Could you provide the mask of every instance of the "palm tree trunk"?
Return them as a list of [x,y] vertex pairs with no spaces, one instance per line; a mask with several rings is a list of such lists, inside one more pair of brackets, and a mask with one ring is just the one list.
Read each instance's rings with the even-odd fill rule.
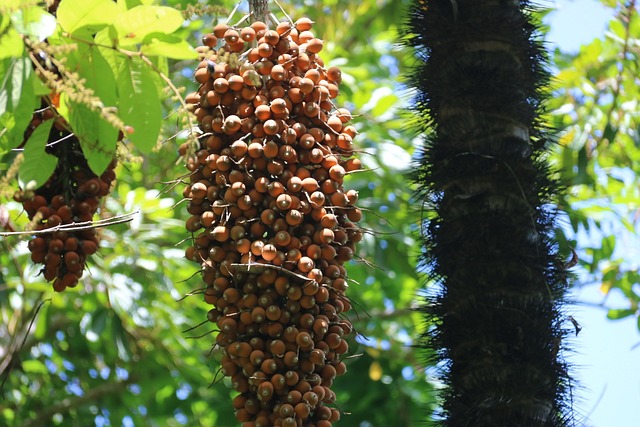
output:
[[409,81],[416,90],[416,126],[427,135],[414,178],[430,213],[424,225],[424,260],[435,286],[423,311],[434,327],[425,337],[427,346],[434,348],[443,369],[441,380],[447,385],[441,399],[442,413],[437,425],[463,427],[564,426],[570,418],[568,376],[565,364],[558,355],[562,334],[560,310],[566,288],[566,275],[551,239],[555,216],[549,205],[556,193],[544,156],[548,142],[538,120],[547,78],[544,52],[534,39],[537,31],[528,13],[528,2],[511,0],[414,0],[407,37],[419,61]]

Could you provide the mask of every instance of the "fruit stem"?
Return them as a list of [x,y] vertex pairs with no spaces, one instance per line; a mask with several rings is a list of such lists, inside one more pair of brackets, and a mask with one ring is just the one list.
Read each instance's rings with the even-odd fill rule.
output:
[[249,9],[252,14],[250,18],[252,22],[260,21],[266,23],[268,22],[268,16],[269,10],[268,6],[269,0],[249,0]]

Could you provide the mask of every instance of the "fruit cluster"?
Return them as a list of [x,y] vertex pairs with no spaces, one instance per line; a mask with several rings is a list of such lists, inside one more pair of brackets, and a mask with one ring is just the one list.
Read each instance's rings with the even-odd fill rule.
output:
[[59,116],[55,116],[54,107],[44,104],[43,108],[34,112],[31,122],[25,134],[25,141],[36,127],[46,120],[55,120],[49,134],[47,152],[56,156],[59,160],[55,171],[45,184],[34,191],[20,189],[14,196],[14,200],[21,202],[36,231],[55,229],[49,233],[39,233],[27,243],[33,262],[43,264],[42,272],[45,279],[53,282],[53,289],[59,292],[68,287],[76,286],[83,273],[87,257],[95,253],[99,242],[95,228],[68,229],[76,223],[85,223],[91,221],[98,208],[100,198],[108,194],[115,175],[114,169],[116,164],[115,158],[99,178],[91,171],[82,152],[78,139],[68,131],[68,124]]
[[334,107],[332,100],[338,95],[341,73],[338,67],[325,67],[319,55],[324,43],[311,32],[313,22],[305,17],[295,22],[281,22],[273,30],[261,21],[242,28],[218,24],[198,48],[202,59],[194,73],[200,89],[186,97],[203,132],[195,149],[185,142],[178,151],[185,157],[191,180],[182,193],[188,202],[187,230],[193,233],[193,245],[186,249],[186,258],[200,264],[205,287],[204,300],[214,306],[207,317],[220,329],[215,342],[223,350],[222,371],[240,394],[233,401],[237,419],[246,427],[269,426],[306,426],[329,427],[341,417],[338,409],[329,406],[337,399],[331,387],[335,378],[347,371],[342,357],[348,350],[347,336],[354,329],[344,314],[352,307],[345,294],[348,284],[344,264],[354,256],[355,244],[362,239],[362,231],[357,224],[363,213],[355,206],[359,193],[342,187],[346,173],[363,168],[353,152],[352,141],[356,134],[348,109]]

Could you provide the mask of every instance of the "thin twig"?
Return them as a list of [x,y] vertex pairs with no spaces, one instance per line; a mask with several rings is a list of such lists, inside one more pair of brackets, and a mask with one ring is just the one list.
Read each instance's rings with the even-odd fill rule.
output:
[[198,336],[193,336],[185,337],[188,339],[197,339],[202,338],[215,332],[220,332],[220,330],[216,329],[212,329],[214,330],[211,330]]
[[18,349],[13,350],[6,356],[9,360],[9,361],[5,369],[1,370],[5,375],[5,376],[0,385],[0,390],[2,390],[9,376],[14,365],[15,360],[14,356],[16,352],[20,352],[23,348],[29,335],[29,333],[38,314],[41,309],[46,302],[51,302],[51,298],[41,301],[32,317],[26,330],[22,341]]
[[129,213],[95,221],[74,222],[67,224],[62,224],[47,229],[41,230],[18,231],[12,232],[0,232],[0,236],[5,237],[16,235],[33,235],[53,233],[59,231],[75,231],[87,229],[104,227],[118,224],[132,221],[134,215],[135,215],[141,212],[137,209],[136,211]]
[[270,264],[262,264],[258,263],[250,264],[246,264],[232,263],[230,267],[239,268],[246,268],[245,272],[257,274],[263,273],[265,269],[273,269],[295,278],[299,279],[310,284],[317,282],[314,280],[302,275],[296,273],[283,267]]
[[183,331],[182,332],[182,333],[186,333],[198,328],[199,327],[209,322],[210,321],[206,320],[194,326],[188,328]]

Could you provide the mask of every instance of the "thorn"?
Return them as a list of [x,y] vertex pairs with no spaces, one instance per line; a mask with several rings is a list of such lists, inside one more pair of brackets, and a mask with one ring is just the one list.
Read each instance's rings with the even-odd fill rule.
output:
[[565,269],[568,269],[578,264],[579,259],[577,253],[574,248],[571,248],[572,253],[572,257],[571,258],[564,266]]
[[582,327],[579,323],[573,316],[569,316],[569,318],[568,318],[572,323],[575,329],[575,333],[577,337],[579,333],[582,329]]

